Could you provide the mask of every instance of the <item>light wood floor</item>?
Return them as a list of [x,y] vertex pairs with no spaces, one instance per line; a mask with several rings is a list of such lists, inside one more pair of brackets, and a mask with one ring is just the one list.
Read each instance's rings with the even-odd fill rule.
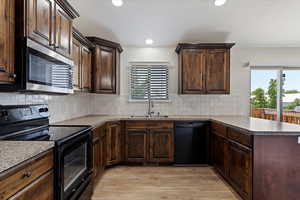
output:
[[120,166],[107,170],[96,186],[92,200],[241,200],[232,191],[232,189],[218,177],[212,169],[208,167],[134,167]]

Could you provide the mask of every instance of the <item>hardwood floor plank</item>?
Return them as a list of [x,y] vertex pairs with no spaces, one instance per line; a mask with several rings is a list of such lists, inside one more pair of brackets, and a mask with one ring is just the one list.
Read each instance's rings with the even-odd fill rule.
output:
[[215,173],[210,167],[134,167],[121,166],[113,168],[107,170],[97,185],[96,185],[92,200],[241,200],[224,181],[219,177]]

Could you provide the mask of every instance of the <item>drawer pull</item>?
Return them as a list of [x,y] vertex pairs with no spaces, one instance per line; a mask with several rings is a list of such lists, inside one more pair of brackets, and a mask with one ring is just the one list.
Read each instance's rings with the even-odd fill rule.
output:
[[32,172],[25,172],[23,177],[26,178],[30,178],[32,176]]
[[16,78],[16,74],[7,72],[4,67],[5,66],[0,66],[0,73],[5,73],[6,74],[11,78]]

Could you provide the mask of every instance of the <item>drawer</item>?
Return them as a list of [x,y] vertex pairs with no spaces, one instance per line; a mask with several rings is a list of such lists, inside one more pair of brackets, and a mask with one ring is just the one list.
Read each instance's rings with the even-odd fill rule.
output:
[[127,121],[126,124],[126,128],[131,129],[173,129],[174,127],[174,123],[169,121]]
[[227,127],[218,123],[214,122],[212,122],[211,127],[212,131],[217,135],[225,137],[227,136]]
[[25,187],[44,174],[53,168],[53,152],[51,151],[49,152],[41,155],[29,161],[25,164],[16,169],[11,170],[13,171],[8,172],[6,176],[5,177],[1,177],[0,182],[0,198],[1,200],[6,199],[10,197],[17,192],[21,190]]
[[44,200],[53,200],[54,198],[54,188],[53,181],[54,179],[53,172],[52,170],[43,175],[36,180],[28,186],[21,191],[14,195],[13,197],[9,198],[9,200],[35,200],[43,199]]
[[228,138],[234,141],[249,147],[252,147],[252,136],[246,133],[233,129],[229,128],[228,131]]

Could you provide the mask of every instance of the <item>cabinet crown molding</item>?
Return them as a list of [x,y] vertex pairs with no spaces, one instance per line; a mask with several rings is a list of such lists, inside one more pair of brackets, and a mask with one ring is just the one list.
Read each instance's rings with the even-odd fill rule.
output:
[[90,49],[94,48],[95,46],[92,42],[85,37],[79,30],[74,27],[73,28],[73,37],[76,39],[81,43]]
[[179,54],[182,49],[219,49],[230,49],[236,44],[234,43],[179,43],[175,51]]
[[103,46],[117,49],[119,52],[120,53],[124,52],[123,51],[123,49],[119,43],[114,42],[104,39],[97,37],[87,37],[88,41],[89,40],[95,45]]
[[70,3],[66,0],[55,0],[56,3],[60,5],[67,14],[73,19],[80,17],[80,15]]

